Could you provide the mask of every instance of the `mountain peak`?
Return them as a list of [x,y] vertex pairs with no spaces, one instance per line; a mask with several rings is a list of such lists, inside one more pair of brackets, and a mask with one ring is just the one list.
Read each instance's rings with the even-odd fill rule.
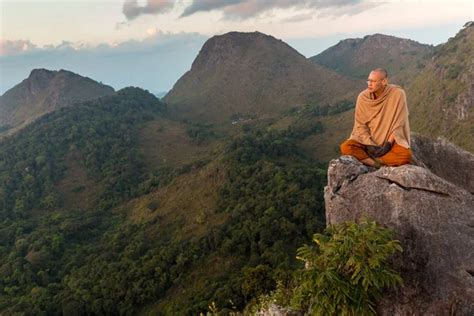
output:
[[191,69],[179,79],[164,100],[188,118],[210,122],[229,123],[234,116],[267,118],[283,112],[294,106],[315,102],[328,102],[329,97],[343,98],[357,90],[355,83],[331,71],[313,63],[283,41],[259,32],[244,33],[240,32],[232,32],[212,37],[205,43],[193,63]]
[[346,75],[358,78],[365,79],[369,71],[375,68],[382,67],[388,70],[391,78],[398,84],[405,85],[412,78],[414,74],[405,70],[410,69],[419,69],[423,67],[425,60],[423,58],[433,51],[433,46],[419,43],[409,39],[399,38],[394,36],[377,33],[360,38],[355,38],[343,40],[319,54],[310,58],[314,62],[335,70]]
[[0,130],[12,129],[9,132],[15,131],[21,127],[29,123],[35,119],[47,113],[55,110],[61,107],[69,106],[78,101],[84,101],[107,95],[114,93],[114,88],[101,84],[91,79],[63,69],[56,71],[40,68],[31,70],[29,77],[24,80],[19,84],[7,91],[0,98]]
[[211,68],[224,62],[237,62],[242,59],[259,52],[263,54],[273,51],[285,53],[285,55],[289,55],[294,54],[298,56],[305,57],[294,49],[282,41],[270,36],[257,31],[253,32],[237,32],[233,31],[222,35],[216,35],[207,40],[200,51],[197,57],[193,63],[193,67],[207,67]]
[[28,78],[40,77],[49,76],[53,76],[58,71],[54,71],[43,68],[39,68],[37,69],[33,69],[30,73],[29,77]]

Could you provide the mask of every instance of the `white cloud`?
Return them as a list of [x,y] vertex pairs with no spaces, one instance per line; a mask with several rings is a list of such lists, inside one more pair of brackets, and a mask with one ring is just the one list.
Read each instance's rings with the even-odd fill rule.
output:
[[[190,69],[192,63],[207,37],[194,33],[172,33],[159,31],[151,26],[152,34],[141,40],[130,40],[122,42],[103,43],[98,45],[92,45],[80,42],[74,43],[64,41],[58,45],[50,45],[39,47],[28,41],[19,42],[12,46],[19,48],[7,55],[0,57],[0,93],[4,92],[26,78],[33,68],[44,68],[53,70],[66,69],[110,85],[117,89],[127,86],[138,86],[153,92],[168,91],[181,75]],[[35,48],[23,53],[21,44],[26,44]]]
[[4,40],[0,39],[0,56],[6,56],[20,54],[24,53],[29,52],[36,49],[38,47],[34,44],[30,42],[32,41],[26,40]]

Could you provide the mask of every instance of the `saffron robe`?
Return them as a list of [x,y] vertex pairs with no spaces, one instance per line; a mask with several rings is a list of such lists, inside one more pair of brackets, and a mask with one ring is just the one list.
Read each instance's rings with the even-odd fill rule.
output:
[[405,148],[410,148],[410,130],[408,118],[408,110],[405,92],[402,88],[396,85],[389,84],[377,99],[374,98],[374,94],[366,90],[362,91],[358,96],[355,110],[355,121],[352,133],[349,139],[354,140],[362,144],[380,146],[393,134],[397,144]]

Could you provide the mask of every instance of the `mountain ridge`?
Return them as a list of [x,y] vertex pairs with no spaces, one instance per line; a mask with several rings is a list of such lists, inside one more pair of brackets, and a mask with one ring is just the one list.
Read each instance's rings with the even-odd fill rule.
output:
[[233,118],[263,118],[274,117],[296,106],[301,106],[310,102],[332,103],[355,96],[359,84],[353,80],[337,74],[331,70],[312,63],[288,44],[271,36],[256,32],[251,33],[232,32],[212,37],[206,42],[193,63],[192,68],[179,79],[164,99],[172,108],[185,113],[185,117],[202,121],[223,123],[228,122]]
[[45,114],[60,108],[70,106],[74,103],[89,100],[114,93],[114,88],[97,82],[88,77],[84,77],[66,70],[53,71],[41,68],[39,69],[33,69],[28,77],[19,84],[5,92],[0,98],[0,125],[7,135],[13,133]]
[[378,33],[370,35],[367,35],[362,38],[351,38],[343,40],[331,47],[316,55],[308,58],[314,62],[320,64],[344,74],[355,78],[366,79],[368,74],[372,69],[381,67],[387,69],[391,80],[399,84],[404,85],[410,82],[411,78],[417,69],[423,68],[434,49],[433,45],[422,44],[413,40]]

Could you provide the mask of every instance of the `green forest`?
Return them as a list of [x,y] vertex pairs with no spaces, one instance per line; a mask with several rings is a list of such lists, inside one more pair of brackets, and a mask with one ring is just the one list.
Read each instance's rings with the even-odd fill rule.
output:
[[[277,280],[288,277],[299,264],[295,258],[296,248],[324,227],[324,205],[322,193],[325,182],[325,166],[313,162],[297,151],[295,143],[298,138],[323,129],[321,124],[279,131],[261,127],[246,128],[226,141],[224,153],[218,158],[225,171],[226,179],[219,191],[214,213],[224,213],[228,218],[223,225],[208,231],[205,236],[197,239],[177,240],[172,238],[173,227],[163,230],[154,239],[147,235],[148,229],[157,223],[151,222],[138,224],[130,222],[115,208],[128,199],[141,196],[169,183],[184,170],[158,169],[152,172],[145,171],[143,160],[137,147],[137,131],[144,123],[167,114],[166,106],[149,93],[137,88],[125,88],[116,94],[49,114],[0,144],[1,217],[0,246],[0,309],[9,313],[19,312],[38,315],[74,314],[135,314],[143,307],[167,295],[167,291],[208,258],[223,258],[232,262],[224,277],[206,276],[206,286],[187,295],[187,301],[168,299],[163,313],[194,314],[207,311],[211,301],[223,308],[242,310],[252,299],[275,288]],[[67,175],[71,160],[82,167],[93,189],[94,202],[88,208],[71,208],[60,192],[60,184]],[[203,141],[214,135],[209,126],[190,125],[187,132],[193,138]],[[89,189],[79,182],[73,191],[79,193]],[[256,275],[264,281],[255,283]]]
[[[323,123],[311,117],[301,116],[284,129],[276,129],[267,123],[241,126],[237,133],[225,135],[215,132],[212,125],[183,122],[187,136],[198,144],[211,142],[218,139],[224,143],[215,159],[201,160],[191,166],[147,168],[143,154],[139,147],[139,131],[146,123],[169,116],[166,105],[146,91],[136,88],[126,88],[112,95],[51,113],[0,144],[0,221],[0,309],[8,314],[41,315],[106,315],[163,314],[196,315],[214,310],[224,314],[258,306],[262,296],[276,292],[282,284],[293,284],[295,275],[304,265],[297,257],[297,249],[325,228],[323,189],[326,183],[326,165],[312,160],[297,148],[297,142],[311,135],[318,135],[324,131]],[[145,221],[130,221],[128,201],[140,199],[211,163],[223,170],[224,178],[208,216],[224,217],[222,224],[207,227],[207,217],[198,220],[204,234],[180,237],[184,226],[180,218],[164,226],[159,215]],[[154,213],[160,206],[160,201],[153,201],[147,203],[148,213]],[[74,195],[89,202],[76,203]]]

